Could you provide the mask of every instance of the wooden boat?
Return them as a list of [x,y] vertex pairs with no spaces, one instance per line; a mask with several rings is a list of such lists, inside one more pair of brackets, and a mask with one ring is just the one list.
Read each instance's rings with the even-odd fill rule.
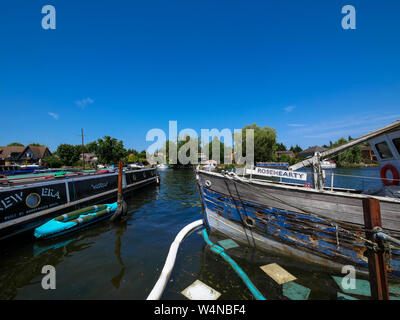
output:
[[[60,176],[45,174],[24,179],[6,180],[0,180],[0,240],[22,233],[33,234],[33,230],[47,221],[55,217],[81,208],[100,203],[111,203],[116,201],[118,176],[118,172],[71,172]],[[138,170],[124,170],[122,179],[123,192],[127,193],[146,186],[157,184],[159,180],[156,168],[145,168]]]
[[73,232],[110,217],[117,209],[117,202],[110,204],[106,204],[96,205],[73,211],[69,213],[61,215],[43,224],[35,229],[34,234],[35,238],[46,239],[63,235],[67,233]]
[[[204,220],[208,228],[225,234],[232,238],[264,250],[269,250],[324,266],[340,270],[343,265],[352,265],[362,272],[367,272],[367,259],[364,254],[366,250],[362,200],[368,197],[379,199],[384,232],[395,238],[400,239],[400,190],[398,173],[400,172],[400,120],[392,124],[336,148],[325,151],[290,167],[288,171],[255,167],[247,168],[242,176],[236,173],[228,172],[219,173],[206,171],[198,167],[197,172],[197,180],[204,211]],[[381,177],[385,187],[369,194],[363,194],[360,190],[337,188],[328,188],[324,186],[324,173],[320,165],[321,161],[341,151],[366,141],[370,143],[381,165]],[[400,249],[392,248],[389,253],[390,258],[389,269],[390,275],[396,277],[400,276]],[[304,177],[307,173],[303,171],[295,171],[306,166],[312,166],[312,183],[305,182]],[[285,182],[289,178],[299,180],[303,183],[293,183]],[[279,179],[266,180],[271,177],[286,178],[282,183]]]

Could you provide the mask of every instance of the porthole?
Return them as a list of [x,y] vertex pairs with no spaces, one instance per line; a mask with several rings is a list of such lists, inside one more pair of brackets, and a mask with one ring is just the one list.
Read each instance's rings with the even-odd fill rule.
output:
[[252,218],[248,217],[247,216],[244,220],[245,225],[250,228],[253,228],[255,225],[255,220]]
[[210,180],[205,180],[205,186],[207,187],[211,187],[212,184]]
[[34,208],[38,207],[41,201],[41,198],[39,194],[35,193],[30,193],[26,198],[26,205],[30,208]]

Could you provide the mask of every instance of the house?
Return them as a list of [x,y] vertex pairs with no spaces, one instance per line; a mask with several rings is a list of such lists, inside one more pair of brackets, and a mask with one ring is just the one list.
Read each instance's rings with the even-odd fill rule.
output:
[[19,155],[17,159],[16,163],[21,164],[42,164],[44,158],[51,156],[52,154],[47,146],[39,146],[27,145]]
[[306,159],[306,158],[314,156],[316,152],[318,152],[320,153],[327,150],[326,148],[318,146],[312,146],[307,149],[300,152],[296,155],[298,157],[296,158],[301,158]]
[[13,165],[17,163],[17,161],[18,157],[25,148],[24,146],[0,146],[0,165]]
[[[98,160],[98,158],[96,154],[92,153],[84,153],[84,161],[86,164],[95,165],[97,164]],[[82,161],[82,153],[80,156],[80,161]]]
[[278,159],[281,158],[279,157],[283,155],[287,155],[291,158],[295,158],[295,155],[293,151],[276,151],[275,154]]

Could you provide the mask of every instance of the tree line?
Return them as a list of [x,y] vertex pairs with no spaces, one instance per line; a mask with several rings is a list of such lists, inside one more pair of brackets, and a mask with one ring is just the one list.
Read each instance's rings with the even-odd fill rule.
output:
[[123,160],[126,163],[134,163],[139,162],[147,164],[146,151],[144,150],[140,152],[134,149],[125,149],[124,146],[123,141],[109,136],[104,136],[104,137],[84,145],[60,144],[52,156],[44,159],[48,166],[54,168],[65,166],[69,167],[74,166],[83,166],[82,157],[82,153],[93,153],[98,157],[97,163],[106,165],[117,164],[119,160]]
[[[305,159],[297,156],[303,150],[298,144],[288,147],[283,143],[277,141],[277,135],[275,129],[267,126],[261,127],[256,124],[246,125],[241,131],[242,139],[242,152],[245,157],[246,143],[246,129],[254,129],[254,162],[285,162],[292,165]],[[170,144],[169,140],[160,151],[166,154],[166,160],[170,164],[170,152],[169,148],[172,146],[179,152],[180,148],[184,146],[189,140],[193,140],[198,146],[198,153],[208,149],[209,159],[219,159],[219,163],[224,163],[224,151],[225,143],[215,136],[203,148],[200,144],[199,139],[187,136],[181,141]],[[349,166],[362,164],[361,146],[356,146],[345,150],[330,159],[336,162],[338,166]],[[353,139],[349,136],[347,139],[343,137],[334,142],[330,141],[328,145],[323,145],[326,149],[334,148]],[[220,145],[219,151],[219,155],[213,155],[212,150],[212,143],[216,143]],[[287,154],[283,154],[277,155],[276,151],[291,151],[295,154],[294,158]],[[232,147],[228,145],[228,153],[232,152]],[[187,150],[187,156],[189,156],[190,150]],[[368,145],[366,142],[362,145]],[[180,164],[177,158],[178,165]]]
[[[60,144],[52,156],[44,159],[48,166],[55,168],[63,166],[82,166],[81,157],[82,153],[91,153],[96,154],[99,164],[117,164],[120,159],[127,163],[134,163],[139,162],[147,164],[147,158],[145,149],[140,152],[134,149],[128,149],[124,148],[123,141],[109,136],[104,137],[91,142],[85,145]],[[287,147],[284,143],[277,141],[276,129],[267,126],[261,127],[256,124],[252,124],[244,127],[240,132],[242,136],[242,150],[243,156],[245,156],[246,144],[246,129],[254,129],[254,162],[272,162],[276,161],[289,163],[291,165],[304,159],[296,157],[294,158],[287,154],[277,155],[276,151],[291,151],[296,155],[303,150],[299,145]],[[201,153],[207,149],[209,159],[219,159],[219,163],[226,163],[226,154],[232,155],[232,146],[226,146],[227,152],[224,154],[225,144],[220,138],[214,136],[211,141],[203,146],[201,146],[199,139],[187,136],[174,143],[169,141],[157,152],[165,154],[167,163],[171,163],[171,156],[170,147],[174,148],[176,152],[183,150],[189,158],[191,150],[187,146],[189,141],[195,144],[197,153]],[[361,146],[354,146],[331,158],[340,166],[349,166],[362,163]],[[353,139],[349,135],[348,139],[343,137],[334,142],[330,141],[328,145],[322,145],[327,149],[336,147]],[[212,148],[213,143],[219,144],[219,154],[214,156]],[[16,141],[8,145],[22,145]],[[182,165],[177,158],[177,165]],[[40,145],[38,142],[30,145]]]
[[[240,156],[246,157],[246,130],[250,129],[254,130],[254,162],[270,162],[277,161],[293,163],[297,160],[292,158],[288,155],[281,155],[279,158],[276,154],[276,151],[286,151],[287,149],[283,143],[278,143],[275,129],[267,126],[261,127],[256,124],[246,126],[238,132],[232,135],[232,140],[235,141],[235,134],[240,134],[242,137],[242,155]],[[196,150],[197,154],[206,152],[209,159],[217,160],[220,163],[226,163],[226,159],[227,155],[231,159],[233,150],[231,145],[226,145],[224,141],[217,136],[213,136],[211,140],[203,146],[201,144],[199,139],[188,136],[186,136],[176,142],[166,141],[163,147],[157,152],[166,156],[166,161],[171,164],[171,152],[170,148],[174,148],[175,153],[179,153],[182,148],[190,142],[197,146]],[[302,148],[298,145],[292,146],[288,149],[296,153],[302,151]],[[213,144],[219,145],[219,154],[213,155]],[[188,158],[191,155],[189,149],[185,151]],[[182,165],[178,159],[175,159],[178,165]]]

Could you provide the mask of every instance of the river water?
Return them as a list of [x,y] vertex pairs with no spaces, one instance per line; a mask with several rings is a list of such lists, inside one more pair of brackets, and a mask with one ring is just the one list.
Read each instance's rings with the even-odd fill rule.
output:
[[[57,240],[37,241],[30,239],[16,239],[0,245],[0,299],[145,299],[158,279],[170,246],[176,235],[185,225],[202,218],[201,208],[193,170],[167,170],[160,172],[162,185],[148,187],[137,192],[126,199],[129,207],[129,213],[126,220],[117,222],[104,221],[79,232],[67,235]],[[186,299],[180,292],[198,279],[222,293],[220,299],[253,299],[252,295],[236,274],[224,260],[210,251],[199,233],[194,232],[183,241],[180,247],[173,272],[162,298],[167,299]],[[277,263],[298,278],[296,282],[310,289],[309,299],[337,299],[338,286],[332,277],[333,273],[321,268],[260,251],[241,244],[238,248],[229,249],[228,253],[242,268],[267,299],[288,299],[283,295],[282,288],[264,273],[259,267],[272,263]],[[56,290],[42,290],[42,268],[46,265],[53,265],[56,270]],[[337,169],[337,173],[370,176],[377,176],[378,171],[375,167],[366,169]],[[209,236],[214,243],[226,238],[222,235],[213,233]],[[346,184],[342,179],[335,182]]]

